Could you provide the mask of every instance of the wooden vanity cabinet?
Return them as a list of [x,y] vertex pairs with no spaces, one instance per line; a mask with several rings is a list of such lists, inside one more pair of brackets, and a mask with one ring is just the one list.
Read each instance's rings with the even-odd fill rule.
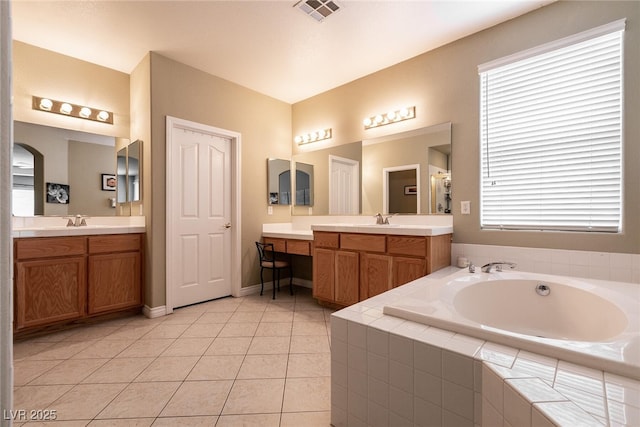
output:
[[313,281],[313,296],[320,301],[341,306],[348,306],[414,280],[446,266],[450,265],[450,249],[451,235],[431,236],[415,236],[351,233],[323,232],[314,232]]
[[86,240],[81,237],[53,237],[55,238],[19,239],[14,240],[15,275],[15,323],[14,328],[18,330],[82,318],[86,313]]
[[14,311],[14,331],[19,332],[81,320],[91,316],[116,312],[142,306],[142,244],[143,234],[131,234],[30,238],[14,239],[14,288],[15,292]]
[[104,235],[88,237],[88,248],[89,252],[88,263],[88,315],[121,310],[142,305],[142,277],[141,254],[142,241],[140,234],[129,234],[127,235]]
[[297,255],[311,256],[311,241],[307,240],[265,237],[263,239],[263,243],[269,243],[274,245],[274,250],[278,252]]

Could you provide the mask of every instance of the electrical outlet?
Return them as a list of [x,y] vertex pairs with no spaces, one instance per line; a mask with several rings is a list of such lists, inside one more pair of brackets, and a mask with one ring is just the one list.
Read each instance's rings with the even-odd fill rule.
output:
[[470,201],[462,201],[460,202],[461,214],[466,215],[470,214]]
[[273,215],[273,206],[268,206],[268,215]]

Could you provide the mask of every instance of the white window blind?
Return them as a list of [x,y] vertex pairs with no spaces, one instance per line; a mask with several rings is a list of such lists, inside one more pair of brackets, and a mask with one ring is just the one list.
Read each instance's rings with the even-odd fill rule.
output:
[[619,232],[621,228],[622,160],[622,49],[623,29],[551,50],[494,67],[479,67],[481,86],[481,227],[487,229],[521,229]]

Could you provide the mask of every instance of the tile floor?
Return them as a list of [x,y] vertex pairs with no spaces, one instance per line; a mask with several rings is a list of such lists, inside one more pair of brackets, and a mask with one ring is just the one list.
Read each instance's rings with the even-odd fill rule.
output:
[[[140,315],[77,328],[14,343],[15,372],[14,410],[27,410],[55,410],[57,421],[45,425],[78,426],[310,426],[330,426],[330,369],[329,316],[332,311],[321,307],[312,299],[310,289],[296,287],[294,297],[283,289],[274,301],[268,294],[222,299],[175,310],[171,315],[150,320]],[[34,421],[14,425],[35,425]]]

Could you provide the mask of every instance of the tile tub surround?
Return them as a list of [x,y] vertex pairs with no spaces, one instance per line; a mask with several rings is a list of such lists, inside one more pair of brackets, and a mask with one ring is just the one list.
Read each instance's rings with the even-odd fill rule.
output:
[[[425,280],[424,286],[383,307],[383,313],[400,318],[468,335],[476,338],[514,347],[640,380],[640,290],[637,284],[515,271],[484,273],[477,268],[475,274],[463,269],[439,280]],[[533,289],[540,283],[548,285],[551,292],[549,296],[541,297]]]
[[[574,426],[577,419],[585,425],[640,425],[640,382],[608,373],[585,368],[574,364],[389,316],[382,314],[383,307],[424,285],[421,279],[337,312],[331,316],[332,424],[336,426],[397,425],[482,426]],[[438,272],[440,277],[446,272]]]
[[452,265],[456,265],[458,256],[465,257],[479,267],[489,262],[503,261],[516,263],[518,271],[568,276],[602,280],[608,280],[640,284],[640,254],[633,254],[535,248],[452,243]]

